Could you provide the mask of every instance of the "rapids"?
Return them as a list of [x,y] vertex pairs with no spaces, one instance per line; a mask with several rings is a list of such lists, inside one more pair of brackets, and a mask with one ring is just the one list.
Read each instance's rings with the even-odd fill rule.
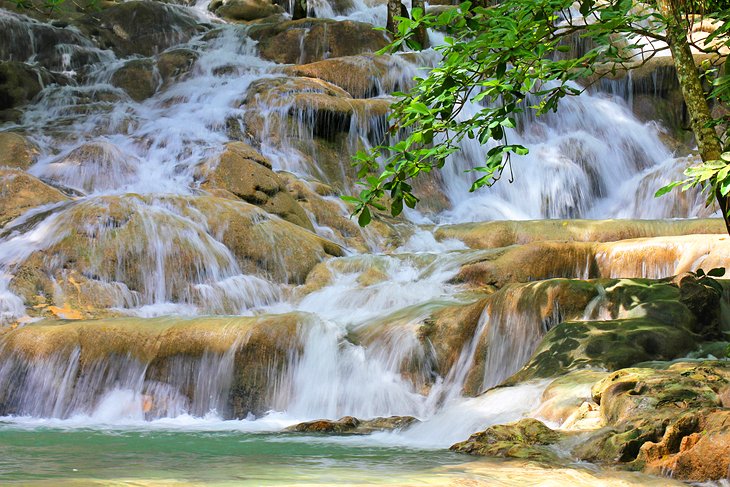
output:
[[[501,383],[527,362],[546,331],[562,317],[557,308],[544,314],[536,298],[521,288],[490,297],[469,290],[458,278],[461,267],[491,258],[496,252],[438,232],[459,231],[448,225],[491,220],[692,218],[711,215],[699,194],[653,197],[654,190],[674,178],[689,154],[665,146],[667,131],[660,123],[640,121],[632,111],[631,79],[613,82],[566,101],[560,111],[539,120],[523,119],[512,141],[530,146],[530,155],[514,159],[515,182],[470,194],[468,171],[481,161],[488,148],[468,140],[428,188],[439,204],[408,213],[388,238],[374,229],[355,229],[349,236],[365,243],[358,249],[331,222],[307,208],[316,235],[247,204],[202,195],[200,163],[219,157],[231,139],[254,143],[276,170],[289,173],[313,193],[322,182],[342,193],[356,189],[349,157],[359,148],[373,146],[388,130],[382,107],[416,75],[439,58],[435,51],[393,56],[365,99],[344,98],[345,112],[323,110],[308,98],[317,90],[289,85],[281,65],[261,57],[253,27],[220,22],[203,3],[177,8],[212,28],[174,47],[195,53],[190,73],[176,81],[158,81],[157,93],[139,102],[112,81],[128,60],[95,46],[78,31],[54,54],[40,44],[57,29],[0,9],[0,28],[23,40],[21,49],[0,52],[4,59],[31,61],[57,55],[55,70],[70,81],[46,86],[17,122],[0,126],[0,130],[23,132],[39,147],[39,158],[27,172],[70,196],[67,200],[32,208],[0,230],[0,324],[21,325],[0,338],[0,481],[104,481],[111,478],[165,484],[169,473],[179,479],[212,485],[234,475],[244,484],[367,482],[417,483],[434,474],[444,483],[487,475],[485,481],[516,486],[548,475],[555,483],[632,485],[650,481],[630,475],[598,474],[581,467],[550,471],[517,462],[472,461],[432,450],[446,447],[487,426],[537,414],[545,382],[531,382],[470,397]],[[36,265],[38,255],[50,267],[49,292],[65,304],[82,277],[58,278],[83,260],[84,276],[103,298],[104,320],[33,325],[32,308],[18,294],[14,279]],[[411,415],[423,421],[405,431],[354,438],[295,437],[279,432],[286,426],[315,418],[371,417]],[[621,267],[613,256],[643,244],[592,249],[605,277],[662,277],[698,268],[715,247],[693,254],[668,237],[652,268]],[[444,351],[435,350],[422,331],[435,312],[480,305],[473,328]],[[322,0],[313,7],[317,17],[385,24],[385,5],[357,0],[345,8]],[[143,463],[166,452],[136,475],[105,467],[89,458],[94,448],[104,449],[108,463]],[[303,278],[289,269],[303,260],[282,244],[289,236],[318,263]],[[554,277],[596,278],[582,256]],[[18,475],[13,466],[23,453],[43,466],[31,477]],[[223,214],[246,215],[244,229],[233,237]],[[321,198],[343,219],[349,209],[331,193]],[[69,448],[74,460],[57,455],[51,461],[29,441],[53,451]],[[240,248],[241,235],[256,235],[261,248]],[[53,313],[60,318],[78,318],[62,305]],[[241,455],[256,467],[237,468]],[[275,475],[268,470],[287,464],[288,471]],[[367,470],[388,465],[376,478]],[[443,35],[431,32],[433,44]]]

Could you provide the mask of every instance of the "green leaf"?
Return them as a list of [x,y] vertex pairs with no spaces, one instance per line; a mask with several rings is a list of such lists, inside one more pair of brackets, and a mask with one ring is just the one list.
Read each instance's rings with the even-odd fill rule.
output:
[[726,269],[723,267],[716,267],[718,268],[714,268],[707,272],[707,275],[711,277],[722,277],[726,274]]
[[684,183],[682,182],[684,181],[674,181],[656,191],[654,197],[660,197],[670,192],[676,187]]
[[360,213],[358,218],[358,222],[359,226],[364,227],[368,225],[371,221],[371,213],[368,207],[363,207],[362,211]]

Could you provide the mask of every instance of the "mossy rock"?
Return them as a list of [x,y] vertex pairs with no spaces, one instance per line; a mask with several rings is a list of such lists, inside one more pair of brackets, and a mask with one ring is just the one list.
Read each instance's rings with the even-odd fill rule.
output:
[[528,418],[509,424],[493,426],[481,432],[473,434],[468,440],[456,444],[450,447],[451,451],[473,455],[524,459],[552,463],[556,462],[558,455],[549,446],[557,443],[563,438],[562,434],[549,428],[536,419]]

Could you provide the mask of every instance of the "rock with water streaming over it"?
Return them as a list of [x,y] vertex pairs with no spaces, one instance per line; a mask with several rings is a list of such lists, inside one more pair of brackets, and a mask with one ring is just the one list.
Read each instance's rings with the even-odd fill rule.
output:
[[270,386],[280,381],[291,359],[300,345],[297,329],[306,319],[300,315],[291,314],[265,317],[228,317],[143,319],[137,318],[68,322],[41,322],[14,329],[0,328],[0,357],[4,364],[0,371],[0,414],[51,416],[66,418],[75,414],[89,414],[116,390],[130,390],[133,398],[127,406],[137,415],[135,419],[172,417],[185,413],[201,416],[214,409],[223,418],[243,418],[250,414],[261,414],[276,404],[277,395],[287,393]]
[[375,30],[371,24],[348,20],[340,21],[328,19],[307,18],[303,19],[267,25],[254,26],[249,32],[252,38],[259,41],[260,55],[266,59],[285,64],[304,64],[331,58],[356,55],[369,52],[375,52],[385,47],[389,43],[383,32]]
[[36,162],[40,151],[37,146],[28,140],[27,138],[20,134],[12,132],[0,132],[0,167],[6,167],[26,170]]
[[58,190],[44,183],[33,176],[18,169],[0,169],[0,228],[27,211],[35,207],[71,200]]
[[124,65],[114,72],[111,78],[111,84],[124,90],[134,101],[141,102],[154,95],[161,83],[160,74],[156,71],[154,62],[150,59],[134,59],[124,63]]
[[328,420],[324,419],[305,422],[288,427],[286,431],[294,432],[309,433],[346,434],[370,434],[374,432],[398,430],[406,428],[420,421],[412,416],[400,416],[384,417],[362,420],[349,416],[334,420]]
[[688,274],[672,280],[654,281],[635,279],[602,282],[603,296],[598,296],[593,312],[597,316],[586,314],[581,321],[563,321],[550,328],[527,363],[509,382],[514,383],[539,377],[556,377],[568,370],[583,368],[600,368],[615,370],[650,360],[673,360],[697,349],[702,342],[716,340],[722,337],[719,311],[722,287],[710,278],[700,278]]
[[[266,303],[276,298],[275,286],[264,279],[285,283],[300,283],[318,262],[330,255],[343,255],[341,247],[298,226],[271,215],[245,202],[206,196],[197,197],[124,195],[86,199],[63,209],[41,224],[39,231],[49,235],[49,240],[33,251],[18,266],[9,286],[34,308],[27,310],[33,314],[45,316],[50,306],[76,305],[84,313],[93,316],[107,313],[103,308],[144,306],[162,302],[180,302],[217,313],[238,313],[257,303]],[[159,240],[153,229],[164,229],[165,240]],[[51,295],[46,291],[55,288]]]
[[193,14],[177,6],[151,1],[135,1],[121,3],[101,11],[92,13],[79,21],[79,28],[102,48],[114,51],[118,56],[125,57],[133,55],[151,56],[160,53],[170,47],[187,41],[196,34],[203,32],[207,29]]

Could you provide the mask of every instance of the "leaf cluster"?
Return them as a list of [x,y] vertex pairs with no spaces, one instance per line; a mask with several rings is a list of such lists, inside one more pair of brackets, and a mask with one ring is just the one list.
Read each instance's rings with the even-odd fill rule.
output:
[[[488,146],[485,159],[475,165],[471,191],[494,184],[506,174],[512,176],[511,157],[528,154],[528,148],[508,141],[512,131],[519,130],[520,115],[539,116],[557,110],[561,99],[580,94],[586,87],[586,81],[639,65],[647,60],[643,43],[662,40],[662,18],[654,11],[637,8],[633,0],[583,0],[578,2],[580,13],[572,0],[506,0],[487,8],[467,2],[437,15],[424,15],[416,9],[412,19],[400,19],[398,34],[388,49],[392,51],[408,46],[415,30],[421,26],[451,32],[444,45],[436,48],[442,56],[441,62],[425,76],[416,78],[414,87],[407,93],[396,93],[398,100],[392,107],[389,135],[382,144],[368,152],[362,152],[355,158],[363,188],[359,195],[345,198],[355,206],[361,224],[368,224],[372,209],[386,210],[389,202],[391,215],[399,215],[405,206],[414,208],[418,201],[412,190],[412,179],[441,168],[467,138]],[[579,39],[589,39],[593,47],[578,56],[570,48]]]

